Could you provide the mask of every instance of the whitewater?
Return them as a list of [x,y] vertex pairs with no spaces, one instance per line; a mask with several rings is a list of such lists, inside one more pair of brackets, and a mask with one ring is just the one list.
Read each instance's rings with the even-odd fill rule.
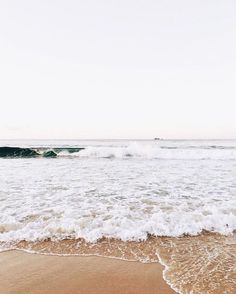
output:
[[[21,240],[32,241],[74,239],[83,238],[88,241],[94,242],[103,237],[125,240],[145,240],[148,235],[161,236],[181,236],[186,234],[193,235],[199,234],[204,230],[225,235],[232,234],[236,227],[236,141],[187,141],[181,140],[171,141],[152,141],[104,140],[102,141],[0,141],[1,146],[9,146],[57,151],[56,157],[51,158],[37,157],[5,157],[0,159],[0,238],[1,246],[6,248],[6,244],[12,244]],[[70,152],[74,147],[76,152]]]

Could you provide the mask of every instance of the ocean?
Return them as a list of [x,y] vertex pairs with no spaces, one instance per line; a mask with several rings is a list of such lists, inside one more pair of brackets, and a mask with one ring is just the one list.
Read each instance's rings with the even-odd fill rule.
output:
[[171,287],[179,293],[229,293],[236,293],[236,239],[235,235],[236,225],[236,140],[51,140],[0,140],[0,251],[19,249],[37,253],[65,255],[69,254],[90,255],[99,255],[144,262],[160,262],[165,266],[164,277]]

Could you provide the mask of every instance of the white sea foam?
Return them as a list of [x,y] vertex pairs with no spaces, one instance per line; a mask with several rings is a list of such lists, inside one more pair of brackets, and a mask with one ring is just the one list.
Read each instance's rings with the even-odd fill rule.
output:
[[[122,158],[133,157],[137,158],[158,159],[197,159],[195,160],[204,159],[213,159],[232,160],[236,160],[236,149],[225,148],[214,148],[204,147],[196,148],[192,147],[184,148],[178,148],[162,147],[158,145],[151,144],[147,145],[135,143],[132,143],[127,146],[90,146],[83,150],[75,154],[71,154],[71,156],[75,156],[91,158]],[[65,153],[62,154],[65,155]]]
[[[132,240],[145,239],[148,234],[164,236],[179,236],[183,234],[190,234],[195,235],[204,230],[214,231],[224,234],[231,234],[236,228],[236,173],[235,148],[209,148],[210,143],[202,147],[192,142],[179,148],[176,142],[170,146],[159,146],[145,143],[119,144],[115,142],[98,146],[88,146],[85,150],[55,159],[0,159],[0,242],[12,242],[22,240],[34,241],[43,239],[84,238],[90,241],[94,241],[104,236]],[[169,149],[173,146],[177,149]]]

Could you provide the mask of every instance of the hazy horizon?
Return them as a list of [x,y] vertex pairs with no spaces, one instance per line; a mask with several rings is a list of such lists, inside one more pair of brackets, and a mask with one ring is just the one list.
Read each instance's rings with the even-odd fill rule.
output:
[[158,144],[158,141],[236,141],[236,138],[224,138],[226,139],[218,138],[169,138],[160,138],[156,140],[154,139],[156,138],[50,138],[21,138],[1,139],[0,137],[0,141],[157,141]]
[[46,1],[34,2],[25,0],[19,1],[0,2],[0,76],[1,80],[0,97],[0,139],[78,139],[152,139],[156,137],[172,139],[236,139],[235,99],[236,95],[235,80],[236,60],[235,56],[236,46],[236,2],[231,0],[221,1],[189,1],[185,0],[175,1],[135,1],[131,0],[123,1]]

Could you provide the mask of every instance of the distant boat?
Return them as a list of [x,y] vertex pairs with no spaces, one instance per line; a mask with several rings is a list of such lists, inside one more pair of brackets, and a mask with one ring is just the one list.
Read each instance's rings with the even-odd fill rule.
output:
[[154,140],[161,140],[161,138],[157,137],[155,137]]

